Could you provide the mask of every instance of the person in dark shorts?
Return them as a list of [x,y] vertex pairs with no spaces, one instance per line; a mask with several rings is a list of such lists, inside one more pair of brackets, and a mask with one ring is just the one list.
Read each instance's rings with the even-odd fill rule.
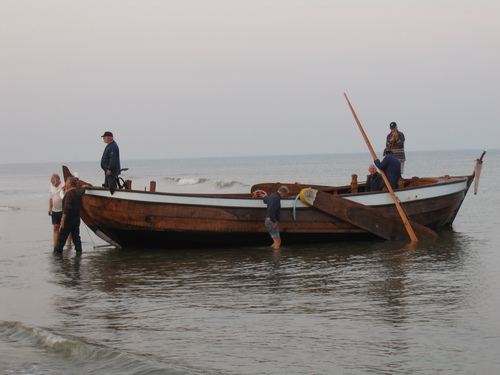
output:
[[[63,189],[64,185],[61,180],[59,174],[53,174],[50,180],[51,182],[48,215],[51,216],[51,219],[53,227],[53,246],[56,246],[59,234],[60,227],[60,223],[62,218],[62,201]],[[67,244],[68,249],[71,249],[71,239],[72,238],[68,237]]]
[[276,193],[271,194],[263,199],[267,206],[265,222],[265,226],[273,240],[273,244],[270,246],[274,249],[279,249],[281,245],[281,241],[279,229],[279,222],[281,219],[281,199],[285,197],[290,192],[286,186],[281,186]]

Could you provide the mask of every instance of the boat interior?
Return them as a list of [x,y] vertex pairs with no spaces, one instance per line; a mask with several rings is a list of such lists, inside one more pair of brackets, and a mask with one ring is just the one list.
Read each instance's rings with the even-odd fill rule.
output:
[[[252,192],[263,190],[267,192],[273,192],[283,185],[287,186],[291,195],[299,194],[302,189],[310,187],[311,188],[335,195],[350,194],[365,193],[366,182],[358,182],[357,175],[352,175],[351,183],[350,185],[340,186],[308,185],[297,183],[290,184],[288,183],[264,183],[253,185],[251,189]],[[452,177],[445,175],[446,176],[431,178],[427,177],[423,178],[418,177],[406,178],[407,179],[401,178],[398,181],[398,188],[395,190],[420,187],[433,184],[450,182],[454,179],[462,179],[466,177]]]

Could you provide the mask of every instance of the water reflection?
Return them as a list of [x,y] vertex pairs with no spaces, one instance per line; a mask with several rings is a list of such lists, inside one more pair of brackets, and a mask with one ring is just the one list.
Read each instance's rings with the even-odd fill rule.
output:
[[[357,242],[342,242],[331,244],[286,247],[279,250],[256,248],[163,251],[159,250],[124,250],[108,249],[86,254],[81,257],[62,255],[53,259],[54,281],[68,288],[80,286],[85,290],[105,293],[111,298],[121,296],[140,299],[166,297],[185,302],[191,297],[201,295],[200,303],[253,308],[253,301],[244,296],[253,294],[264,295],[286,294],[298,301],[304,298],[317,299],[313,309],[317,312],[330,313],[332,300],[354,303],[368,310],[383,314],[391,321],[404,320],[409,297],[418,298],[419,291],[415,289],[418,284],[421,289],[419,275],[431,272],[451,272],[462,265],[464,250],[468,249],[468,239],[451,231],[443,233],[440,238],[429,243]],[[301,311],[300,302],[293,309]],[[439,273],[433,277],[441,278]]]
[[52,259],[52,280],[63,288],[53,298],[54,307],[66,332],[86,337],[90,329],[92,339],[123,349],[144,352],[159,358],[182,357],[186,355],[185,347],[198,356],[190,361],[208,362],[218,355],[218,363],[235,364],[240,356],[226,356],[237,347],[244,347],[246,357],[268,358],[267,345],[286,348],[291,353],[313,357],[326,351],[335,351],[337,359],[319,359],[326,367],[330,367],[340,358],[345,358],[344,368],[352,368],[353,354],[367,348],[383,351],[386,360],[374,359],[374,372],[389,368],[398,369],[400,365],[390,360],[391,355],[408,355],[418,336],[400,333],[434,326],[436,321],[459,324],[464,306],[471,306],[477,292],[469,284],[476,267],[473,248],[478,242],[453,231],[444,231],[437,240],[413,244],[382,241],[349,241],[315,245],[291,245],[275,251],[268,248],[235,248],[161,251],[157,250],[127,250],[105,249],[84,253],[80,259],[68,253]]
[[51,257],[52,263],[52,271],[54,275],[56,282],[66,287],[73,287],[78,286],[82,283],[82,278],[80,273],[81,261],[81,254],[67,253],[69,252],[62,253],[54,252]]

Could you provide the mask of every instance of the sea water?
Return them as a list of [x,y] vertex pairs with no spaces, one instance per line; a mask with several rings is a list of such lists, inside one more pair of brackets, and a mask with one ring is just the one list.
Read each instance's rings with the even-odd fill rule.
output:
[[[79,256],[72,249],[55,256],[52,251],[52,226],[47,212],[51,173],[62,173],[60,164],[34,164],[0,165],[0,374],[274,374],[496,374],[500,368],[498,349],[500,342],[500,254],[498,250],[500,215],[499,181],[500,151],[494,150],[486,153],[477,196],[470,190],[452,228],[441,231],[437,240],[410,243],[379,240],[354,240],[305,245],[284,242],[281,251],[269,250],[270,241],[262,246],[181,250],[116,249],[101,241],[82,224],[83,255]],[[322,155],[139,161],[121,161],[129,170],[121,177],[132,180],[135,189],[149,189],[149,181],[156,181],[158,191],[191,192],[249,192],[253,184],[261,182],[349,185],[353,173],[363,182],[371,160],[368,154],[333,155]],[[408,152],[404,177],[470,174],[482,150],[438,152]],[[66,163],[81,179],[99,186],[104,180],[98,161],[82,163]]]

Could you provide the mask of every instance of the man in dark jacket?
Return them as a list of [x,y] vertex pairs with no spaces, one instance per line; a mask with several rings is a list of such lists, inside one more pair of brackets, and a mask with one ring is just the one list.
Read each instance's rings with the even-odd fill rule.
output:
[[117,182],[114,176],[118,176],[121,170],[119,148],[117,144],[114,140],[113,133],[107,130],[102,136],[103,140],[107,145],[104,150],[101,160],[101,167],[105,174],[105,181],[103,185],[104,187],[113,188],[117,188]]
[[384,157],[381,163],[379,159],[374,159],[374,164],[381,170],[385,172],[390,184],[393,189],[397,189],[397,183],[399,178],[401,178],[400,162],[394,155],[391,149],[387,148],[384,151]]
[[281,245],[281,240],[279,230],[279,222],[281,219],[281,199],[287,195],[289,191],[286,186],[281,186],[278,190],[278,192],[272,194],[264,198],[264,202],[267,206],[265,222],[265,226],[273,240],[271,247],[275,249],[279,249]]
[[62,252],[65,243],[70,233],[77,253],[82,253],[82,247],[80,235],[80,210],[82,197],[85,192],[85,186],[78,190],[76,188],[76,179],[73,177],[68,177],[66,181],[65,188],[66,193],[63,199],[63,212],[60,226],[60,230],[57,243],[53,250],[56,252]]

